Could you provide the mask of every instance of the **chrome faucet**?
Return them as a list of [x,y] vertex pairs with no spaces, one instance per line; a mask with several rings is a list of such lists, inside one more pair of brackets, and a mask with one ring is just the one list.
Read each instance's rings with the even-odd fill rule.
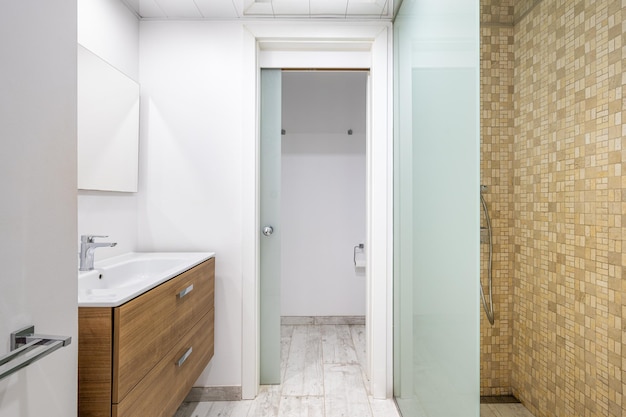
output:
[[80,258],[80,262],[79,271],[89,271],[94,269],[94,253],[96,248],[101,247],[113,247],[118,244],[114,242],[94,242],[94,238],[105,238],[109,236],[83,235],[81,237]]

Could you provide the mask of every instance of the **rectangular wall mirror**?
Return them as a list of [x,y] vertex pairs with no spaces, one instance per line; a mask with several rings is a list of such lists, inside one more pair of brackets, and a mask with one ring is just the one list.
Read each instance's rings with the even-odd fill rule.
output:
[[80,44],[78,46],[78,189],[126,192],[136,192],[138,179],[139,111],[139,84]]

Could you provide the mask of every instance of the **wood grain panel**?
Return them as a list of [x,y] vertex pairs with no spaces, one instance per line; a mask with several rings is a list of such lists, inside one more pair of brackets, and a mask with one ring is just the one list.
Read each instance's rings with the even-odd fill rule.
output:
[[[171,417],[175,412],[214,354],[214,309],[211,309],[177,344],[146,376],[140,383],[136,385],[120,403],[113,405],[113,417]],[[178,367],[177,362],[190,346],[194,349],[182,366]]]
[[79,308],[78,315],[79,322],[78,345],[78,417],[109,417],[111,413],[112,365],[113,334],[112,327],[112,308]]
[[[184,336],[209,310],[213,309],[214,299],[214,270],[215,260],[212,258],[135,299],[114,309],[114,343],[116,347],[113,359],[113,403],[120,403],[130,391]],[[193,290],[183,298],[176,296],[184,289],[193,284]]]

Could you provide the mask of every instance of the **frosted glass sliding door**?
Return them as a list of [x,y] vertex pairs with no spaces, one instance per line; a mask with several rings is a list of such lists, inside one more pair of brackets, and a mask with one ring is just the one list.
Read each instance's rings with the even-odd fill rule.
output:
[[261,69],[261,100],[260,123],[261,127],[260,144],[260,222],[262,229],[260,235],[260,384],[280,384],[280,295],[281,247],[280,212],[281,188],[281,71],[276,69]]
[[479,0],[405,0],[395,24],[395,188],[394,333],[394,389],[397,402],[404,417],[479,417],[479,105]]

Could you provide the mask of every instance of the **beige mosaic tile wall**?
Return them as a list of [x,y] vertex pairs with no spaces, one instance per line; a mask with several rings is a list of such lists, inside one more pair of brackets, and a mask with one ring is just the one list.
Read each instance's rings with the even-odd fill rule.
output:
[[626,370],[626,319],[626,272],[622,266],[626,259],[622,243],[626,221],[626,177],[622,171],[626,155],[625,97],[626,21],[626,0],[543,0],[515,24],[515,62],[514,233],[515,239],[513,355],[512,390],[537,417],[570,416],[626,416]]
[[[515,2],[513,14],[514,16],[513,21],[516,23],[521,21],[526,15],[528,13],[538,4],[544,0],[518,0]],[[571,0],[574,1],[579,1],[577,0]]]
[[[493,283],[495,318],[495,326],[491,326],[481,308],[481,395],[502,395],[511,394],[512,336],[512,299],[513,241],[512,237],[513,215],[513,148],[514,130],[513,95],[514,55],[513,0],[482,0],[481,5],[481,183],[490,188],[483,194],[488,205],[493,231]],[[486,292],[487,286],[488,244],[481,244],[481,281]],[[486,226],[483,216],[481,226]]]
[[515,9],[515,0],[480,0],[480,10],[481,14],[480,19],[481,27],[492,24],[502,24],[506,26],[513,26]]

